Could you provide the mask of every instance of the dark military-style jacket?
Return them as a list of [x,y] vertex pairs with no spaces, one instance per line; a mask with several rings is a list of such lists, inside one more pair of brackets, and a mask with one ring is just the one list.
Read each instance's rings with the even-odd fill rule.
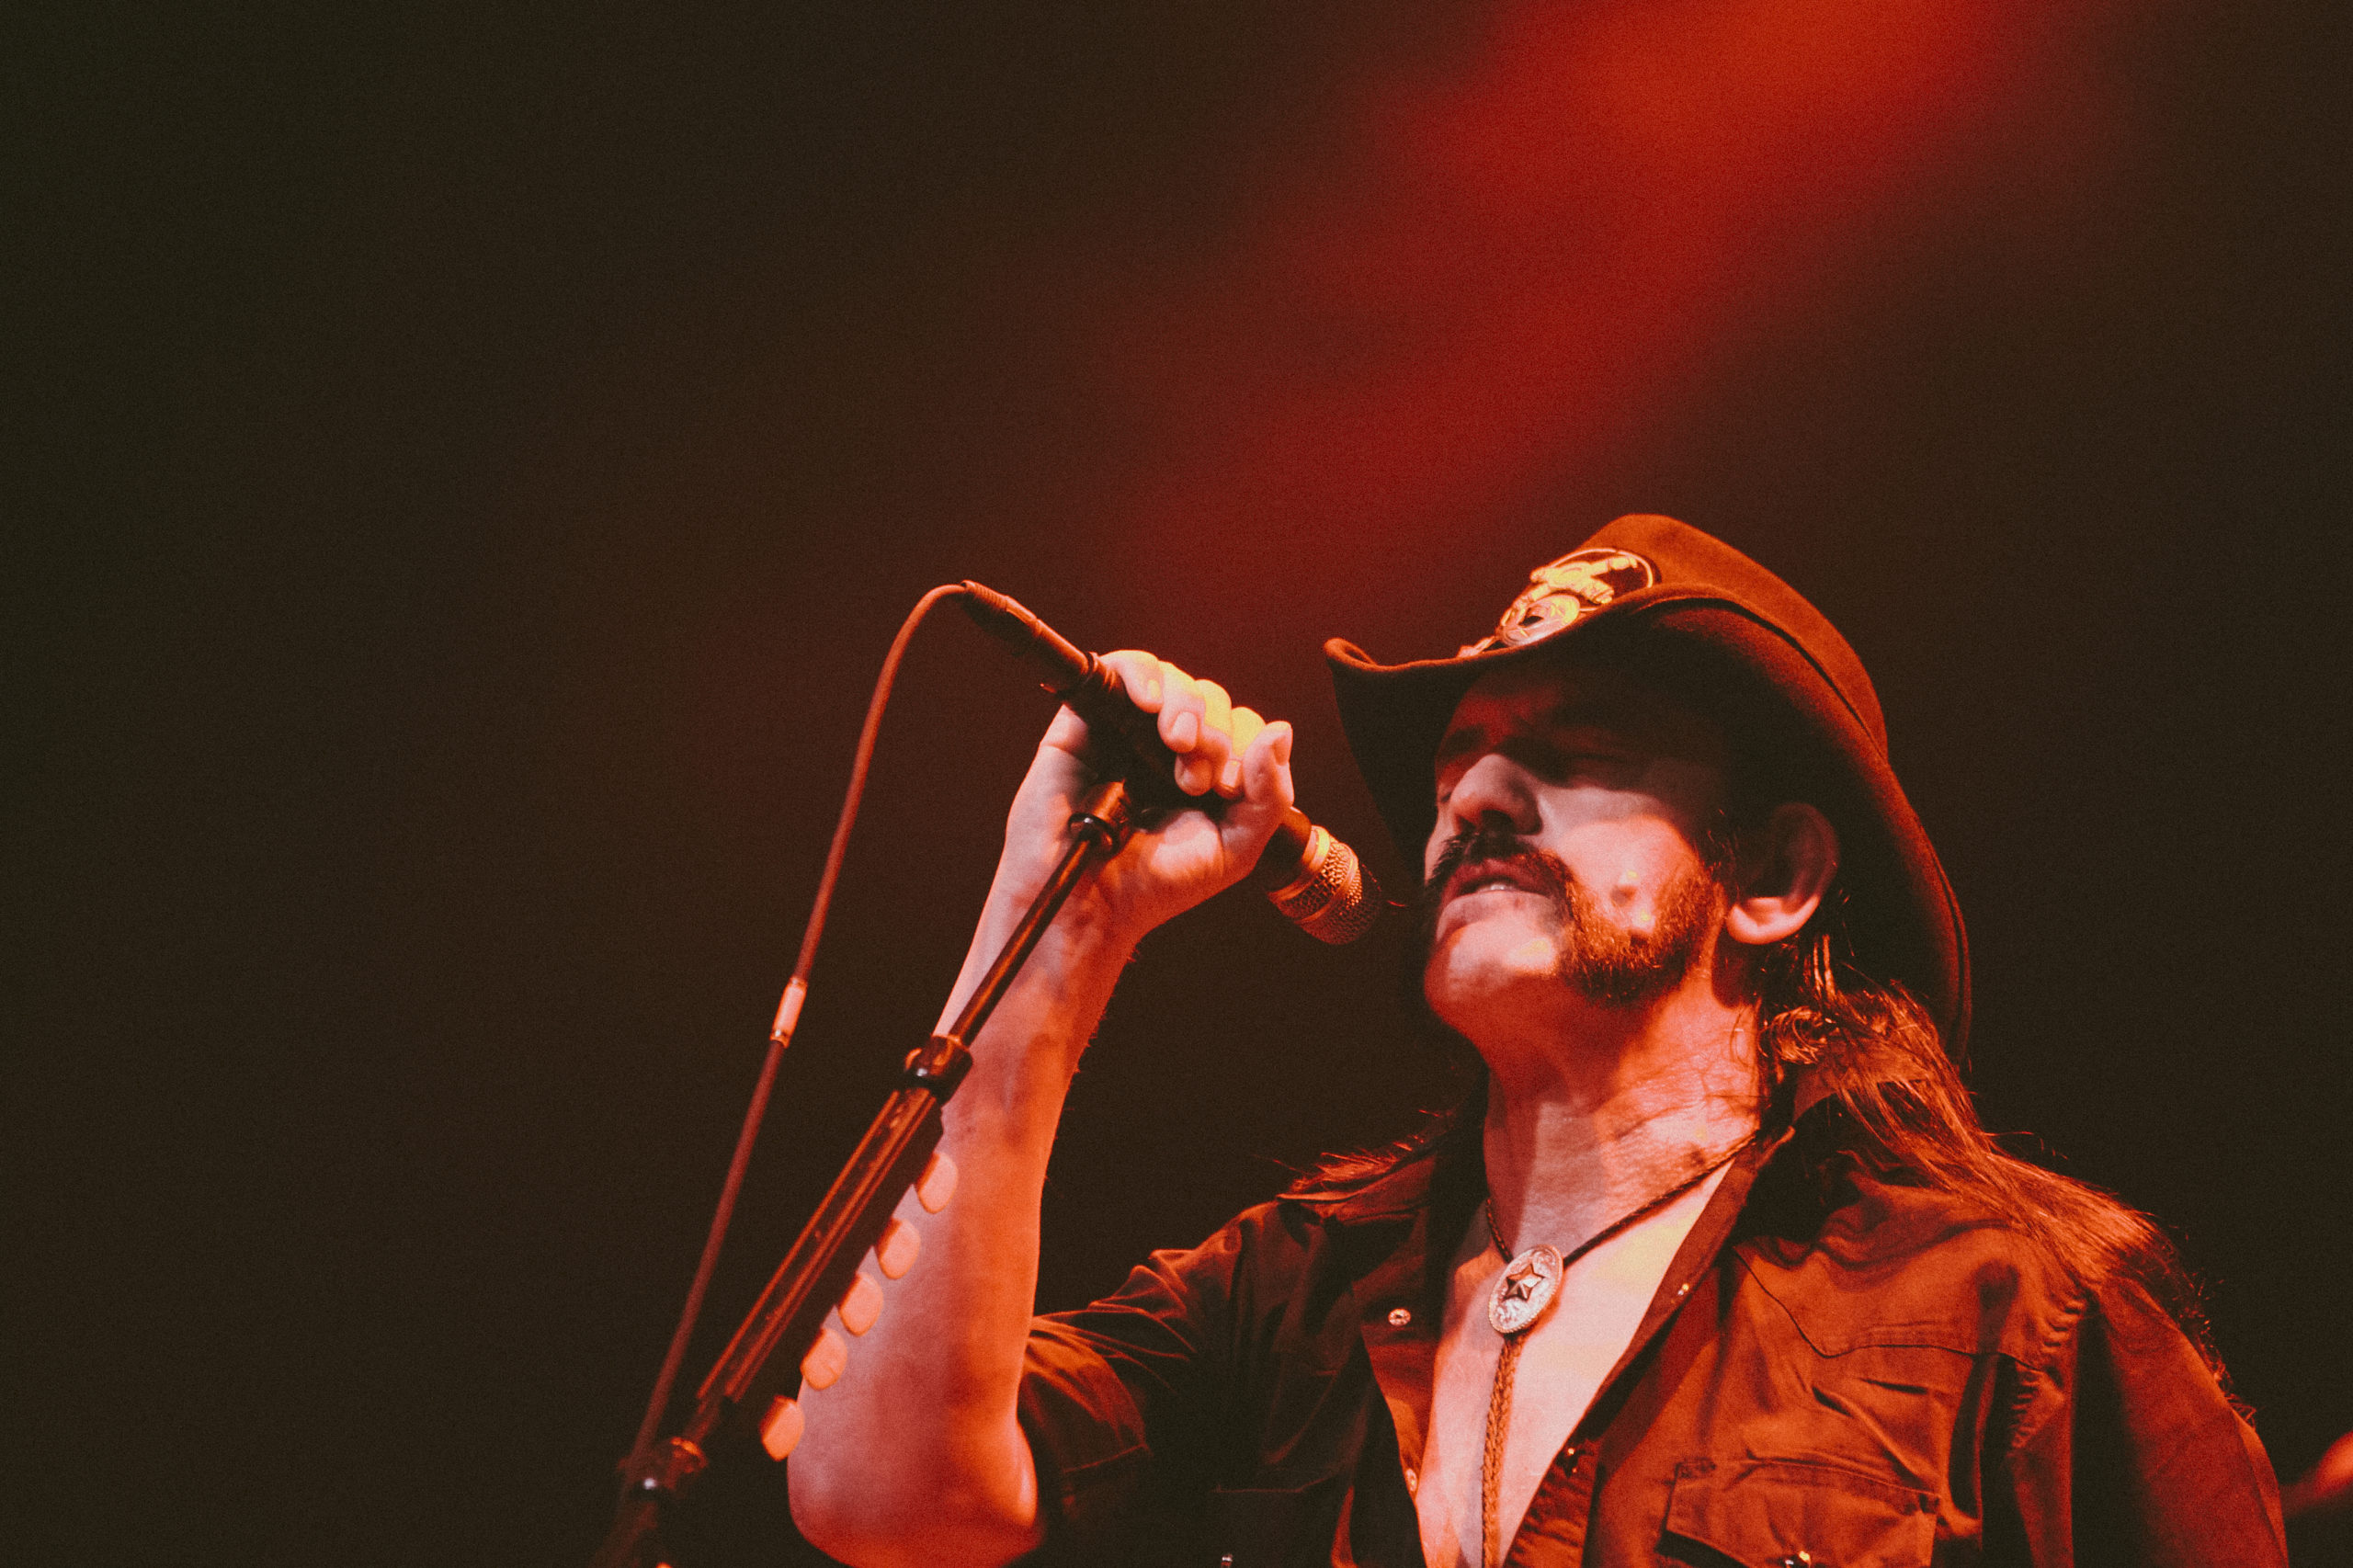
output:
[[[2264,1451],[2192,1345],[2142,1289],[2123,1279],[2080,1281],[2009,1224],[1938,1192],[1846,1171],[1828,1186],[1786,1137],[1736,1161],[1674,1259],[1631,1342],[1541,1483],[1506,1558],[1510,1568],[1668,1563],[1909,1568],[1950,1564],[2284,1564],[2276,1483]],[[1249,1210],[1199,1248],[1154,1254],[1113,1297],[1036,1322],[1021,1400],[1055,1562],[1403,1567],[1423,1562],[1409,1477],[1420,1464],[1449,1258],[1484,1188],[1474,1138],[1453,1137],[1346,1195],[1281,1199]]]

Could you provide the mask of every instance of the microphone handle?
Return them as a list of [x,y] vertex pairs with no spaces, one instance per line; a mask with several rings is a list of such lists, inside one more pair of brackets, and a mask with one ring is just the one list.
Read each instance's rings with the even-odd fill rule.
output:
[[[1176,756],[1158,737],[1157,716],[1136,707],[1114,668],[1087,653],[1089,667],[1083,680],[1056,693],[1088,726],[1091,734],[1112,731],[1135,765],[1128,771],[1128,787],[1142,805],[1161,810],[1199,810],[1213,818],[1222,817],[1230,801],[1211,790],[1199,796],[1188,794],[1174,780]],[[1287,810],[1254,867],[1250,881],[1266,892],[1279,889],[1297,880],[1317,829],[1296,804]]]
[[[1112,738],[1113,748],[1127,752],[1127,783],[1142,805],[1161,810],[1199,810],[1214,818],[1222,815],[1228,802],[1213,790],[1193,797],[1175,784],[1176,756],[1159,737],[1156,716],[1134,705],[1114,668],[1067,641],[1016,600],[973,581],[964,580],[962,605],[974,620],[1008,647],[1047,690],[1058,697],[1087,724],[1091,736]],[[1271,893],[1295,884],[1316,845],[1319,831],[1295,805],[1288,810],[1252,871],[1252,883]]]

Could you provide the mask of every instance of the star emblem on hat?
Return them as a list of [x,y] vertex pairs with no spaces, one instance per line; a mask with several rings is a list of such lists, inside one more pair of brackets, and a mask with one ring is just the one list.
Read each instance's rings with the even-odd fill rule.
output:
[[1626,594],[1654,585],[1659,576],[1651,560],[1629,551],[1586,547],[1533,570],[1529,585],[1508,607],[1494,632],[1483,640],[1460,648],[1458,658],[1503,647],[1521,646],[1549,637]]

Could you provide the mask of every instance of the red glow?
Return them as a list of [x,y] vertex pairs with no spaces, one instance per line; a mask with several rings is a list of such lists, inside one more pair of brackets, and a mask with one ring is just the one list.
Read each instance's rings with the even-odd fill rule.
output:
[[1357,96],[1338,153],[1275,179],[1232,243],[1188,272],[1127,279],[1110,308],[1101,370],[1147,425],[1154,465],[1133,517],[1149,536],[1172,527],[1248,539],[1256,529],[1345,522],[1385,533],[1573,473],[1580,457],[1645,426],[1722,346],[1819,299],[1883,233],[1910,233],[1956,190],[1982,202],[1989,171],[2068,164],[2103,116],[2079,75],[2083,6],[2022,12],[1955,0],[1858,6],[1821,0],[1517,6],[1502,12],[1475,49],[1419,80],[1385,82]]

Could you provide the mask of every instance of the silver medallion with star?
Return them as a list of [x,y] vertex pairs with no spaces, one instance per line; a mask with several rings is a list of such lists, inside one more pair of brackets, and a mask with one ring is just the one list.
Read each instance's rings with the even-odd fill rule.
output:
[[1540,1244],[1520,1253],[1509,1262],[1494,1286],[1488,1305],[1490,1324],[1499,1335],[1508,1337],[1519,1334],[1536,1323],[1557,1294],[1564,1272],[1562,1254],[1552,1246]]

